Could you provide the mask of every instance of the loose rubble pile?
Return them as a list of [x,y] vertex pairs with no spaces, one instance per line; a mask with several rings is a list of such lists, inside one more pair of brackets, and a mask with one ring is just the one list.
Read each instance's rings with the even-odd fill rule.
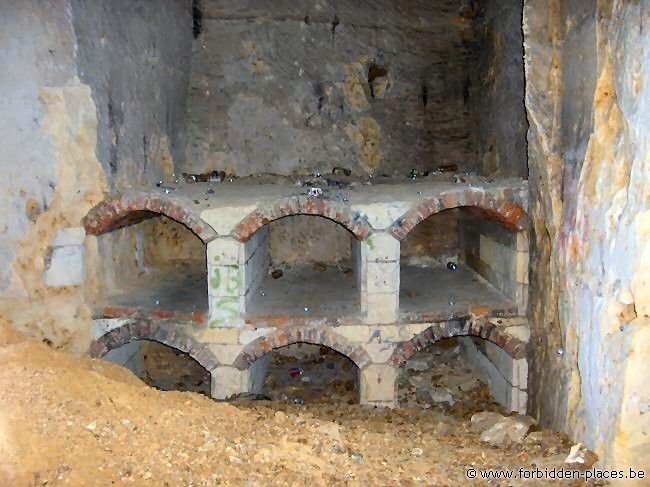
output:
[[[137,485],[420,485],[455,485],[469,483],[464,475],[468,468],[515,468],[539,465],[563,466],[568,456],[573,461],[586,458],[584,449],[574,447],[562,436],[537,429],[532,420],[490,411],[472,415],[464,409],[456,409],[462,400],[426,409],[407,398],[407,407],[395,410],[368,409],[341,401],[330,391],[329,401],[298,405],[288,401],[257,401],[237,405],[218,403],[202,395],[188,392],[164,392],[151,388],[124,369],[103,361],[72,358],[41,343],[30,342],[0,326],[0,449],[0,485],[104,485],[126,483]],[[303,372],[291,380],[311,377],[307,362],[302,362]],[[439,382],[454,397],[460,396],[449,383]],[[326,353],[320,364],[326,368],[332,360]]]

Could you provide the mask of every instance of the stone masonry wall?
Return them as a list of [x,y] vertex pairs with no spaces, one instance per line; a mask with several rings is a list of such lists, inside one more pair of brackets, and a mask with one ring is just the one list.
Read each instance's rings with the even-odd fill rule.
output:
[[218,169],[242,175],[270,172],[278,174],[328,172],[335,166],[346,166],[356,174],[408,174],[413,169],[434,169],[443,164],[456,163],[461,171],[475,169],[475,159],[471,143],[469,107],[467,96],[470,67],[473,63],[472,20],[461,15],[459,0],[412,1],[407,8],[393,1],[366,2],[317,0],[306,2],[258,0],[247,2],[204,0],[202,4],[202,31],[194,43],[191,82],[188,106],[188,145],[184,170],[200,172]]

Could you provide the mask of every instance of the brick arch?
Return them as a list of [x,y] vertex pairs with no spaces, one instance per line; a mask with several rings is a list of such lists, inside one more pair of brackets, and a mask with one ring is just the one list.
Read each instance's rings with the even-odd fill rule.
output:
[[216,231],[190,210],[190,204],[185,202],[181,199],[169,196],[160,192],[128,192],[111,196],[94,207],[89,212],[82,220],[87,233],[91,235],[100,235],[121,228],[138,223],[150,218],[163,215],[185,226],[205,243],[210,241],[217,237]]
[[432,215],[448,209],[464,207],[478,211],[486,217],[497,222],[505,227],[515,231],[526,230],[530,226],[529,219],[521,205],[514,196],[514,191],[501,191],[502,195],[494,195],[487,193],[482,189],[466,187],[443,192],[439,195],[420,201],[397,220],[390,228],[392,235],[399,240],[403,240],[410,231],[418,224]]
[[398,345],[388,361],[392,366],[401,366],[418,352],[442,339],[460,336],[473,336],[482,338],[492,342],[508,353],[513,359],[525,358],[525,343],[517,338],[508,334],[500,327],[484,319],[476,320],[460,320],[436,323],[431,326],[411,339]]
[[245,370],[256,360],[275,349],[281,348],[296,343],[305,343],[327,347],[345,356],[354,362],[361,370],[370,364],[370,358],[367,352],[361,347],[350,344],[344,337],[324,327],[310,327],[298,326],[280,329],[268,335],[257,338],[245,346],[234,361],[234,366],[241,370]]
[[194,338],[186,333],[180,325],[169,323],[154,323],[148,320],[136,320],[111,330],[92,342],[89,350],[91,357],[100,358],[110,351],[135,340],[151,340],[177,349],[189,355],[208,371],[212,370],[218,365],[218,361],[208,346],[199,342]]
[[296,215],[312,215],[327,218],[345,227],[359,240],[364,240],[373,229],[365,218],[359,214],[352,211],[349,205],[325,198],[310,198],[302,196],[283,198],[254,211],[239,222],[232,232],[233,237],[242,242],[247,242],[258,229],[272,221],[284,217]]

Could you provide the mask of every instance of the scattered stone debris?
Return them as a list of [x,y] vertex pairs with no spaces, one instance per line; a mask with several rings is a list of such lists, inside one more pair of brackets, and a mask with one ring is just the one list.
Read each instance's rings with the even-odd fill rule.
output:
[[497,447],[506,447],[516,443],[520,443],[525,437],[531,426],[535,424],[535,420],[527,416],[519,415],[508,416],[501,419],[488,429],[482,432],[480,436],[481,441]]
[[598,457],[595,453],[588,449],[581,443],[578,443],[572,446],[569,454],[564,461],[564,463],[571,467],[587,469],[591,468],[597,461]]
[[456,271],[458,268],[458,264],[452,261],[451,261],[447,263],[446,267],[450,270],[452,271]]
[[489,429],[504,418],[502,414],[492,411],[483,411],[478,413],[473,414],[470,420],[471,425],[472,429],[481,433],[484,431]]

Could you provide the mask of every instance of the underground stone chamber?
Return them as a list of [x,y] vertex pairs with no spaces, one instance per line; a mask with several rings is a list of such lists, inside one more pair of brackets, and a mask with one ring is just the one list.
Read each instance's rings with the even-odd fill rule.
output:
[[[435,340],[457,337],[459,352],[476,366],[499,371],[530,368],[527,408],[541,423],[571,433],[601,453],[608,463],[635,457],[648,434],[645,407],[648,395],[639,371],[647,361],[647,169],[646,64],[646,3],[617,0],[594,2],[530,0],[340,1],[297,2],[258,0],[246,2],[170,0],[162,9],[150,2],[54,0],[45,4],[29,0],[5,3],[7,37],[15,40],[0,53],[9,69],[0,84],[7,102],[0,110],[7,159],[0,225],[0,303],[9,320],[56,347],[91,353],[123,329],[145,339],[140,329],[164,331],[164,339],[199,357],[213,376],[211,395],[223,400],[260,385],[247,365],[271,350],[311,335],[354,358],[360,370],[360,403],[396,407],[395,384],[404,357]],[[492,396],[515,412],[524,408],[522,401],[494,391]],[[29,324],[34,315],[47,326]]]

